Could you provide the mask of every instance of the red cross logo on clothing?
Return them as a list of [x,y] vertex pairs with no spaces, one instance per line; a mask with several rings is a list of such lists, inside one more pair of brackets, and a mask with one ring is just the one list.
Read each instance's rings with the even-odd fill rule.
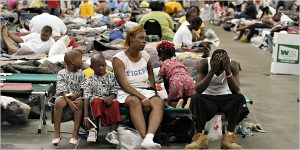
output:
[[219,127],[218,124],[214,126],[214,130],[217,131]]

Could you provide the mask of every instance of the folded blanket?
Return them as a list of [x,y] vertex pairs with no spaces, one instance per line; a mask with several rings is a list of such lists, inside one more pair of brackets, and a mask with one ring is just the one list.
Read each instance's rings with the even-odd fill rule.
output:
[[63,68],[64,68],[63,64],[59,63],[54,63],[56,64],[49,62],[51,61],[46,60],[42,63],[41,63],[36,60],[30,60],[25,62],[13,64],[8,64],[1,66],[1,68],[4,72],[17,73],[47,73],[51,74],[53,73],[57,73]]

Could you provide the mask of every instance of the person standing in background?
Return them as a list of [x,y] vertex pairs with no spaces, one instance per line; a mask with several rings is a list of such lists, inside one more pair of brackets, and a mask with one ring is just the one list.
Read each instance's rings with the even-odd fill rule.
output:
[[61,15],[60,14],[60,1],[58,0],[47,0],[47,3],[50,9],[50,14],[57,16]]
[[94,9],[93,4],[89,3],[88,0],[84,0],[83,2],[84,3],[80,5],[80,13],[79,13],[81,17],[86,18],[90,18],[88,17],[94,16]]

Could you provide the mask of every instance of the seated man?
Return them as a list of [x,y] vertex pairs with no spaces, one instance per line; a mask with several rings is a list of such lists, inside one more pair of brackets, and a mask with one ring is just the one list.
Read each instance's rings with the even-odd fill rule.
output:
[[25,52],[30,52],[30,54],[34,53],[39,54],[48,54],[49,51],[51,47],[55,42],[53,38],[51,38],[52,32],[52,28],[49,26],[44,26],[41,34],[35,33],[31,33],[25,36],[20,37],[8,31],[7,27],[5,25],[1,27],[2,32],[3,40],[8,50],[8,54],[17,54],[22,55],[20,54],[25,54]]
[[[194,30],[192,31],[193,35],[193,41],[199,41],[204,39],[205,37],[205,26],[203,22],[202,23],[200,26],[199,30]],[[187,9],[187,12],[189,12],[193,15],[200,16],[200,11],[199,7],[195,6],[191,6],[191,7]],[[177,27],[178,30],[180,26],[186,21],[187,21],[186,16],[183,16],[183,18],[182,16],[178,22],[178,27],[177,25],[178,29]]]
[[207,136],[203,132],[206,122],[210,120],[215,116],[217,112],[223,112],[228,119],[228,126],[227,130],[223,136],[221,144],[222,148],[233,149],[241,149],[242,147],[236,143],[236,137],[234,133],[235,126],[249,113],[248,109],[245,104],[245,100],[244,95],[238,94],[240,90],[239,85],[239,67],[237,62],[229,59],[229,57],[226,51],[222,49],[216,49],[213,54],[211,58],[203,59],[197,64],[196,87],[196,94],[192,97],[190,106],[190,110],[193,116],[193,119],[196,123],[198,134],[195,135],[192,140],[192,143],[185,146],[186,149],[193,149],[208,148],[208,141]]
[[199,30],[200,26],[202,23],[202,21],[200,17],[196,16],[193,14],[189,12],[186,15],[187,21],[182,24],[177,31],[174,36],[173,42],[176,46],[180,45],[187,48],[191,49],[193,45],[192,43],[193,33],[192,35],[192,30]]
[[237,14],[233,17],[237,19],[246,18],[244,19],[248,20],[256,19],[257,14],[257,10],[255,5],[253,1],[248,1],[247,5],[246,5],[244,10],[241,14]]

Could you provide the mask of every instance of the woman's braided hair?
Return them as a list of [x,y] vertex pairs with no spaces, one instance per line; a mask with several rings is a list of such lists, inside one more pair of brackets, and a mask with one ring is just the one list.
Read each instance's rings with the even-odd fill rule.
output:
[[138,33],[143,32],[145,32],[144,28],[138,25],[136,26],[135,26],[129,29],[129,31],[127,33],[124,46],[127,47],[131,46],[130,45],[130,38],[131,38],[135,37]]
[[176,56],[175,55],[175,51],[174,44],[166,40],[162,40],[162,41],[158,43],[156,48],[159,56],[162,55],[166,55],[170,57]]

